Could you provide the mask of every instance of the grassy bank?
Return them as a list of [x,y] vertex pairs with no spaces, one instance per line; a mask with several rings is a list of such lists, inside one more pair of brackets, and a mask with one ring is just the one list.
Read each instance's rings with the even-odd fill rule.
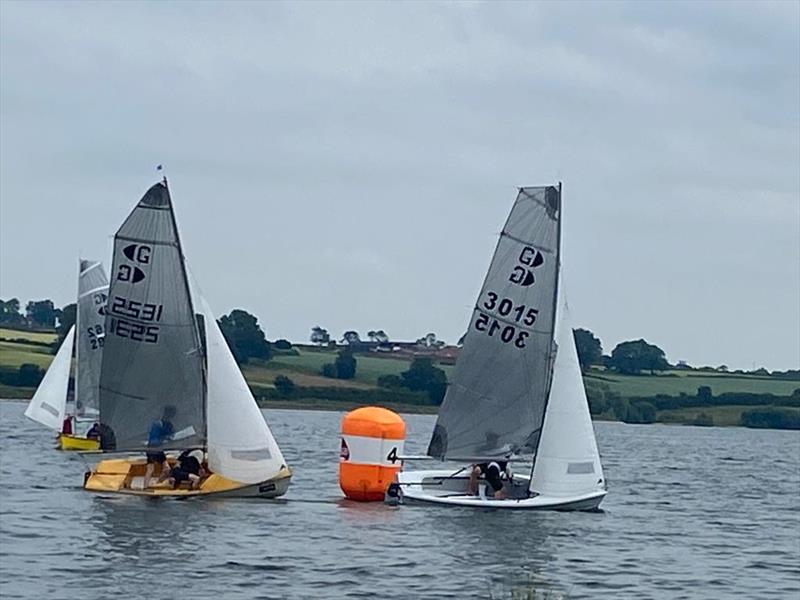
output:
[[[290,400],[268,399],[259,399],[258,403],[261,408],[268,409],[317,410],[340,411],[349,411],[364,406],[364,404],[350,401],[332,400],[323,400],[311,398],[300,398]],[[377,402],[369,405],[381,406],[399,413],[416,414],[436,414],[439,407],[412,404],[388,402]]]
[[56,340],[57,336],[55,332],[41,332],[6,328],[4,327],[0,327],[0,340],[12,341],[17,340],[24,340],[30,342],[50,344]]
[[657,412],[657,422],[672,424],[693,424],[702,421],[702,415],[710,417],[714,426],[741,426],[741,413],[750,409],[760,407],[748,406],[712,406],[710,407],[688,408],[660,411]]
[[694,394],[700,386],[710,387],[714,395],[731,392],[758,393],[762,394],[791,395],[793,390],[800,387],[800,381],[787,380],[764,376],[737,375],[701,373],[682,371],[668,371],[663,374],[627,376],[594,369],[584,377],[586,387],[597,387],[605,384],[613,391],[624,397],[646,397],[661,394],[667,395]]
[[[255,361],[243,366],[242,370],[261,406],[268,408],[347,410],[368,404],[381,405],[401,412],[416,413],[435,413],[438,408],[429,405],[424,395],[403,390],[389,390],[376,386],[381,375],[398,375],[409,368],[411,358],[392,355],[357,354],[356,377],[352,380],[342,380],[323,377],[320,373],[323,365],[335,361],[336,349],[303,346],[275,355],[271,361]],[[680,371],[632,376],[621,375],[600,369],[593,369],[583,378],[590,395],[617,395],[632,402],[653,399],[660,395],[677,396],[686,395],[695,396],[699,387],[708,386],[715,397],[727,393],[772,394],[776,396],[790,396],[795,389],[800,388],[800,382],[765,376]],[[56,338],[55,333],[22,331],[0,328],[0,368],[17,369],[27,362],[46,369],[53,357],[48,347]],[[655,422],[691,424],[697,422],[711,422],[717,426],[740,425],[742,413],[758,406],[741,403],[740,405],[696,406],[656,410]],[[0,384],[0,397],[11,399],[29,399],[35,390],[30,387],[14,387]],[[280,375],[288,376],[298,388],[290,395],[280,394],[274,387],[274,379]],[[619,416],[610,411],[604,411],[593,419],[616,420]],[[437,365],[451,377],[454,368],[450,365]]]
[[[280,370],[291,373],[319,374],[324,364],[333,362],[336,357],[336,351],[325,349],[316,350],[305,347],[298,350],[298,354],[294,356],[277,356],[270,360],[265,367],[272,370]],[[409,368],[410,360],[388,356],[361,354],[357,354],[357,368],[354,383],[372,386],[376,385],[378,377],[389,374],[398,375]],[[453,369],[452,365],[436,365],[450,375]]]
[[52,360],[53,356],[50,349],[43,346],[23,344],[19,343],[4,341],[0,341],[0,367],[5,367],[17,369],[23,364],[33,364],[42,368],[47,368]]

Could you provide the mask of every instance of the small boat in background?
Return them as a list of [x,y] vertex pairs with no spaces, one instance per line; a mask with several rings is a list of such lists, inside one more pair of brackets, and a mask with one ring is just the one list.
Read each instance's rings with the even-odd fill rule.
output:
[[[430,458],[462,464],[460,468],[400,472],[387,498],[400,496],[404,502],[423,502],[447,505],[517,509],[596,510],[607,492],[560,277],[561,207],[561,185],[521,188],[504,228],[473,312],[468,331],[437,420],[427,453]],[[532,462],[531,472],[494,480],[502,494],[495,495],[481,482],[477,490],[470,490],[473,464],[501,470],[501,465],[520,460]]]
[[[86,434],[96,420],[98,413],[98,393],[100,369],[104,340],[104,325],[108,288],[108,280],[100,262],[81,259],[79,263],[78,294],[76,310],[76,323],[69,331],[24,413],[28,417],[59,433],[58,447],[63,450],[98,450],[99,439],[87,438]],[[75,412],[71,417],[67,412],[67,402],[73,350],[73,345],[75,354]],[[66,420],[69,424],[71,433],[62,432]]]
[[[105,459],[85,475],[84,489],[96,492],[166,497],[207,496],[212,495],[271,498],[285,494],[292,475],[207,303],[190,285],[166,179],[148,190],[115,235],[112,272],[106,323],[107,332],[99,384],[101,451],[111,453],[125,453],[129,456]],[[142,453],[165,456],[171,469],[177,460],[166,452],[202,449],[207,456],[206,473],[195,490],[170,485],[157,470],[153,479],[147,481],[147,463]],[[167,418],[169,434],[162,439],[153,439],[153,425],[163,426]]]

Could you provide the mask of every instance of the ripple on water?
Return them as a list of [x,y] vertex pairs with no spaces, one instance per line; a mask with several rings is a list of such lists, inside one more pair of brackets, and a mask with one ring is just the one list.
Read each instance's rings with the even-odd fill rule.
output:
[[[731,429],[595,424],[611,490],[600,513],[526,513],[426,507],[388,507],[342,500],[336,481],[340,413],[271,411],[266,415],[295,474],[287,499],[273,502],[225,500],[176,502],[87,494],[79,488],[85,464],[81,457],[51,451],[52,435],[22,417],[23,404],[5,402],[0,407],[0,590],[2,598],[61,597],[67,589],[73,597],[163,597],[165,590],[180,595],[173,583],[192,581],[192,598],[254,599],[313,598],[518,598],[545,591],[550,598],[786,598],[800,594],[798,531],[800,524],[798,452],[786,452],[787,447],[800,449],[799,433]],[[408,452],[423,452],[435,419],[429,415],[408,415]],[[161,568],[171,583],[152,575]]]

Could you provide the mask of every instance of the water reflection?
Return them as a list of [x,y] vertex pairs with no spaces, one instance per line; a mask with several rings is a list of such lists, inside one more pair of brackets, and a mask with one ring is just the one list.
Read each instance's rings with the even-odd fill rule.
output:
[[147,556],[156,561],[189,558],[192,553],[192,547],[197,545],[207,529],[198,526],[207,520],[206,516],[213,503],[203,502],[193,502],[191,507],[185,506],[186,502],[182,501],[128,497],[111,498],[95,496],[92,503],[90,523],[96,534],[98,549],[111,559],[126,559]]

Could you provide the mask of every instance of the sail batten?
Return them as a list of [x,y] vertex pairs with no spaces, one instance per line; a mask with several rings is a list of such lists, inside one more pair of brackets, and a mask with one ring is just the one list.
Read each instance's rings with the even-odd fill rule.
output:
[[[115,237],[106,321],[106,334],[100,380],[100,417],[103,425],[113,433],[114,449],[120,451],[204,446],[206,442],[204,359],[197,323],[191,300],[179,237],[168,189],[165,184],[159,183],[151,187],[126,219]],[[149,433],[153,424],[163,418],[167,420],[176,434],[154,443]]]
[[533,453],[538,445],[552,372],[553,333],[555,324],[555,295],[557,290],[559,251],[560,195],[558,187],[521,188],[500,236],[488,271],[471,318],[468,332],[438,417],[427,454],[440,459],[455,459],[459,457],[498,457]]

